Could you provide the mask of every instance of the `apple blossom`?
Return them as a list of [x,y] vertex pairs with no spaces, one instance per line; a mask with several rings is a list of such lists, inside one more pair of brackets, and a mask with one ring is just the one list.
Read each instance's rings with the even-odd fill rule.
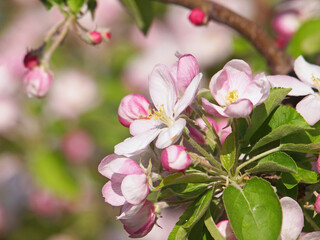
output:
[[98,168],[99,172],[111,180],[105,184],[102,190],[102,192],[106,202],[113,206],[120,206],[129,203],[135,205],[141,204],[145,200],[149,193],[149,190],[146,173],[134,160],[121,156],[114,154],[112,154],[105,157],[101,162]]
[[206,21],[206,16],[204,12],[200,9],[193,9],[190,14],[189,17],[190,22],[195,25],[203,25]]
[[25,90],[29,98],[30,97],[44,97],[47,93],[48,92],[51,85],[51,76],[41,65],[40,67],[36,67],[28,71],[25,75],[24,80]]
[[143,96],[138,94],[132,94],[125,96],[121,101],[118,110],[118,118],[121,124],[126,127],[129,127],[131,123],[135,120],[137,120],[143,118],[147,118],[151,113],[151,105],[149,101]]
[[179,145],[173,145],[163,150],[163,151],[161,155],[161,162],[164,169],[170,172],[175,172],[184,171],[192,162],[192,158],[188,155],[186,147]]
[[247,117],[252,111],[253,107],[262,103],[269,96],[270,90],[270,85],[263,73],[252,77],[252,72],[250,66],[242,60],[231,60],[218,72],[213,76],[210,82],[210,90],[213,97],[219,105],[213,104],[204,98],[202,98],[202,104],[206,111],[214,116],[218,117],[227,118],[227,117],[238,118]]
[[[155,223],[156,219],[155,207],[152,202],[148,201],[146,201],[141,205],[143,206],[139,206],[140,209],[135,213],[125,217],[120,218],[120,220],[124,226],[124,229],[130,234],[129,237],[134,238],[140,238],[144,236],[150,232],[153,227]],[[126,211],[132,208],[133,206],[127,203],[121,207],[121,212],[120,210],[121,215]]]
[[[168,147],[179,139],[186,124],[186,120],[180,117],[180,115],[192,102],[196,95],[202,76],[201,72],[195,76],[185,91],[182,97],[178,100],[178,90],[171,72],[167,66],[163,65],[157,65],[152,72],[149,78],[149,89],[151,98],[155,106],[153,113],[146,119],[140,119],[131,123],[130,128],[130,132],[133,136],[115,146],[115,154],[130,156],[139,153],[145,149],[153,140],[157,139],[155,144],[157,148],[162,149]],[[184,69],[187,71],[193,71],[193,69]]]

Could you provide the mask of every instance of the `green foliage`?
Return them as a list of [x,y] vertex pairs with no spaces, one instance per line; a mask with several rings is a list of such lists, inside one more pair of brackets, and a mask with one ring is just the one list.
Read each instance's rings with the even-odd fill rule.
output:
[[281,176],[283,184],[287,187],[285,188],[291,189],[296,186],[299,182],[310,184],[314,184],[318,182],[318,174],[314,171],[303,168],[298,166],[298,171],[296,174],[292,173],[282,173]]
[[86,0],[66,0],[67,4],[69,8],[73,13],[77,13],[80,12],[80,11]]
[[151,25],[153,18],[153,5],[151,1],[149,0],[120,0],[129,13],[133,18],[140,29],[144,34],[147,34],[148,30]]
[[162,188],[161,193],[160,199],[159,200],[173,196],[178,196],[184,198],[193,198],[198,196],[204,192],[208,189],[209,184],[203,183],[179,183],[181,184],[176,184],[172,185]]
[[230,185],[226,188],[223,194],[223,200],[228,217],[235,234],[239,240],[265,240],[278,239],[281,230],[282,214],[281,208],[279,200],[270,183],[258,177],[255,177],[247,181],[244,188],[242,189],[238,186]]
[[232,132],[233,133],[229,134],[224,143],[222,148],[220,158],[223,166],[228,172],[233,166],[235,161],[236,153],[235,134]]

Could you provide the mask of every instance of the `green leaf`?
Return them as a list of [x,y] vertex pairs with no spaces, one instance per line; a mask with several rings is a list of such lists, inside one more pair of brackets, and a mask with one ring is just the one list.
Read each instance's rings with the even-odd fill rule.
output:
[[291,173],[282,173],[281,176],[283,184],[287,187],[285,188],[291,189],[301,182],[303,183],[312,184],[318,183],[318,174],[314,171],[303,168],[298,166],[298,172],[297,174]]
[[296,58],[300,55],[314,55],[320,52],[320,44],[319,46],[320,38],[320,19],[311,19],[313,20],[306,21],[299,29],[295,34],[292,39],[291,39],[287,48],[288,52]]
[[206,213],[204,222],[206,226],[212,237],[216,240],[225,240],[225,239],[221,234],[218,229],[215,223],[212,218],[210,211],[209,209]]
[[271,154],[264,158],[260,160],[256,166],[250,169],[249,169],[245,171],[251,174],[252,173],[265,172],[275,171],[286,172],[297,173],[297,166],[295,162],[288,154],[281,152],[277,152],[272,154]]
[[270,133],[264,136],[256,143],[252,149],[252,151],[271,142],[278,140],[290,134],[306,129],[312,129],[305,121],[301,115],[293,108],[285,106],[279,106],[276,110],[272,115],[265,129],[269,129]]
[[183,183],[202,183],[211,182],[213,179],[209,177],[206,173],[196,170],[187,170],[183,173],[175,173],[170,175],[163,179],[159,185],[155,189],[155,191],[166,186]]
[[187,239],[188,235],[192,229],[203,216],[207,210],[210,205],[213,193],[213,188],[209,189],[206,193],[199,197],[190,205],[179,219],[169,236],[167,240],[182,240]]
[[239,186],[230,185],[226,188],[223,194],[223,199],[226,211],[231,225],[238,240],[273,240],[278,239],[281,230],[282,216],[282,212],[279,200],[270,183],[258,177],[255,177],[247,181],[243,190]]
[[222,148],[220,158],[223,166],[228,172],[233,166],[235,161],[236,153],[235,139],[235,135],[236,134],[232,133],[230,134],[229,134],[224,143]]
[[153,18],[153,9],[152,2],[149,0],[120,0],[121,2],[128,11],[129,13],[134,19],[136,23],[140,29],[144,34],[147,34],[148,30],[151,25]]
[[94,18],[94,16],[95,10],[97,6],[97,0],[88,0],[87,5],[89,11],[90,11],[92,18],[93,20]]
[[[185,198],[192,198],[196,197],[206,191],[209,185],[210,184],[202,183],[182,183],[178,184],[172,185],[162,188],[161,192],[164,191],[168,191],[172,193],[172,194],[169,195],[170,198],[173,194],[174,195]],[[161,196],[160,196],[161,200],[162,199]]]
[[49,11],[52,7],[53,6],[50,0],[40,0]]
[[66,0],[67,2],[67,4],[70,9],[73,13],[79,13],[81,9],[85,2],[85,0]]
[[251,126],[247,131],[245,135],[244,140],[245,142],[249,142],[249,140],[264,122],[272,112],[281,102],[286,96],[290,89],[280,88],[272,88],[269,96],[266,100],[265,102],[254,108],[252,113],[251,120]]
[[37,182],[44,187],[50,190],[57,195],[64,198],[76,198],[80,194],[80,190],[79,186],[71,172],[68,168],[66,162],[62,159],[60,155],[48,151],[40,150],[36,150],[31,157],[30,165],[30,169]]

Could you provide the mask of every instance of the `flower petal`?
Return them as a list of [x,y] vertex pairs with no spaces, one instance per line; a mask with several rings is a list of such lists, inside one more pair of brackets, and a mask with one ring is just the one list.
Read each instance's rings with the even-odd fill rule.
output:
[[320,96],[318,93],[314,93],[314,94],[308,96],[304,98],[297,104],[296,109],[304,118],[308,124],[312,126],[320,120],[320,110],[319,112],[320,106]]
[[124,178],[121,185],[121,190],[124,197],[128,203],[136,205],[142,203],[147,197],[149,192],[149,188],[147,182],[147,178],[145,174],[139,174],[137,175],[129,175]]
[[314,231],[316,232],[305,233],[301,233],[299,239],[300,240],[319,240],[320,238],[320,231]]
[[208,113],[216,117],[225,118],[229,117],[226,113],[225,115],[224,109],[221,107],[217,105],[213,104],[206,99],[204,98],[202,98],[202,105],[207,113]]
[[268,97],[270,93],[271,84],[269,82],[266,77],[264,73],[262,73],[255,76],[254,81],[252,84],[249,84],[245,91],[246,95],[245,94],[245,98],[249,99],[253,104],[255,106],[259,105],[265,101]]
[[158,136],[161,131],[161,129],[152,129],[154,130],[147,131],[143,133],[126,139],[122,142],[116,145],[114,151],[115,153],[119,155],[123,155],[129,157],[133,155],[141,153],[154,139]]
[[147,131],[153,130],[161,127],[159,126],[163,124],[159,121],[158,121],[151,119],[140,119],[132,122],[130,126],[130,132],[133,136],[141,134]]
[[185,54],[180,57],[178,62],[177,69],[177,85],[179,89],[179,90],[183,92],[189,85],[196,75],[197,76],[200,72],[199,65],[196,59],[193,55],[189,54]]
[[113,206],[119,206],[123,205],[126,201],[122,194],[121,189],[121,184],[122,183],[109,181],[104,186],[102,190],[103,197],[105,198],[105,202],[106,202]]
[[188,107],[192,102],[194,100],[195,96],[197,93],[201,78],[202,78],[202,73],[199,73],[192,81],[187,88],[182,97],[177,103],[174,108],[174,117],[176,117]]
[[288,76],[284,75],[276,75],[272,76],[267,76],[268,81],[270,82],[272,87],[292,88],[292,90],[287,94],[290,96],[302,96],[306,95],[311,94],[314,92],[312,88],[311,88],[309,84],[306,84],[293,77]]
[[249,116],[252,111],[253,107],[253,105],[251,101],[247,99],[242,99],[240,100],[235,102],[231,104],[226,108],[224,112],[230,117],[235,118],[243,118]]
[[159,136],[155,144],[157,148],[162,149],[167,147],[174,143],[179,139],[186,124],[186,120],[182,118],[181,118],[174,122],[174,124],[169,128],[164,128],[159,135]]
[[249,64],[244,61],[240,59],[234,59],[225,64],[224,68],[227,67],[233,68],[234,69],[240,72],[244,72],[250,79],[252,75],[252,71],[249,65]]
[[98,169],[99,173],[108,178],[111,179],[113,173],[114,173],[110,167],[110,162],[114,161],[114,160],[119,158],[119,156],[115,154],[111,154],[107,156],[101,161],[101,162],[98,167]]
[[122,219],[127,219],[132,217],[137,214],[142,207],[143,207],[144,203],[144,202],[142,203],[137,205],[133,205],[129,203],[124,204],[121,208],[120,213],[120,214],[117,218],[117,220]]
[[226,70],[223,69],[214,74],[210,81],[209,88],[212,95],[216,101],[219,105],[224,106],[226,103],[226,99],[225,97],[228,93],[230,87],[229,85],[228,76]]
[[177,89],[175,85],[174,77],[172,76],[170,71],[168,67],[164,65],[156,65],[149,77],[149,92],[152,100],[155,106],[159,110],[162,106],[169,117],[173,117],[173,112],[174,106],[177,100]]
[[314,83],[312,80],[314,76],[314,78],[320,78],[320,66],[308,63],[303,57],[304,56],[300,56],[295,60],[294,65],[294,70],[296,74],[300,80],[311,85],[315,84]]
[[304,218],[303,213],[300,206],[299,205],[296,201],[289,197],[283,197],[280,201],[282,209],[282,221],[281,236],[281,240],[296,240],[300,233],[304,225]]

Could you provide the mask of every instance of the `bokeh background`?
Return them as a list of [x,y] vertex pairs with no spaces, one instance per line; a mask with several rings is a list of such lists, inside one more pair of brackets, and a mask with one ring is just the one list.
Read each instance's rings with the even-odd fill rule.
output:
[[[113,147],[129,135],[128,130],[118,122],[117,110],[120,100],[128,93],[139,93],[148,96],[148,76],[154,66],[159,63],[170,65],[176,60],[175,53],[192,53],[198,60],[204,75],[203,85],[206,86],[211,76],[232,58],[240,58],[246,60],[252,67],[255,72],[268,71],[265,61],[247,41],[231,29],[220,24],[211,23],[207,26],[195,27],[188,20],[189,11],[177,6],[168,6],[160,3],[155,6],[156,17],[146,37],[141,33],[118,0],[99,0],[94,22],[88,13],[81,20],[82,24],[93,30],[96,26],[110,28],[112,36],[111,41],[95,46],[90,46],[81,41],[74,32],[70,32],[62,44],[53,55],[51,66],[54,75],[52,87],[47,97],[40,99],[28,98],[23,90],[23,77],[26,71],[23,65],[23,58],[27,51],[40,46],[48,30],[63,17],[56,8],[47,11],[39,0],[0,0],[0,239],[21,240],[76,240],[80,239],[117,240],[129,239],[120,222],[116,221],[119,209],[113,208],[104,202],[101,190],[107,179],[98,174],[97,168],[102,158],[113,152]],[[215,0],[222,4],[262,25],[276,41],[279,47],[285,48],[294,58],[303,53],[309,60],[319,63],[320,38],[319,25],[320,4],[319,0],[291,0],[287,1],[267,0]],[[144,239],[157,240],[166,239],[183,209],[166,209],[158,222],[162,229],[156,226]]]

